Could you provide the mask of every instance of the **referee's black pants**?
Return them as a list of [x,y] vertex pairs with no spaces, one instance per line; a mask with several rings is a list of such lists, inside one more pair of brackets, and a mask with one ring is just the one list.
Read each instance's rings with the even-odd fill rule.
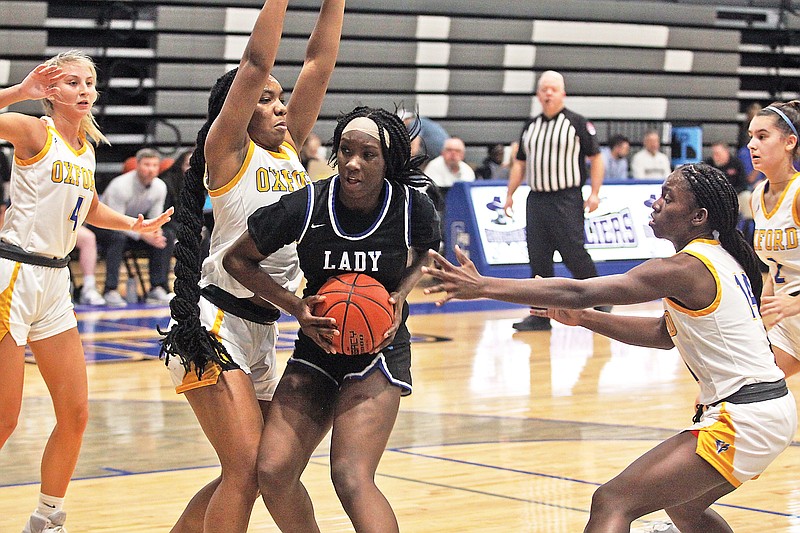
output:
[[529,260],[532,276],[554,277],[553,255],[555,251],[559,252],[565,265],[575,279],[584,279],[597,276],[596,267],[585,247],[585,239],[583,199],[581,189],[577,187],[553,192],[530,192],[527,198],[526,213],[526,234]]

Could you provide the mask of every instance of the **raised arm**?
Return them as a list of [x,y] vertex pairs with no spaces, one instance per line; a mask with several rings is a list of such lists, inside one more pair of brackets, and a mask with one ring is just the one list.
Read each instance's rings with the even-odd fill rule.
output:
[[223,186],[238,172],[246,155],[249,144],[248,125],[266,86],[275,61],[283,27],[288,0],[267,0],[260,11],[245,49],[236,74],[221,111],[211,127],[205,145],[205,154],[210,176],[215,180],[211,187]]
[[337,58],[344,16],[345,0],[324,0],[314,29],[308,42],[304,64],[288,103],[287,124],[291,142],[298,152],[317,120]]
[[[47,138],[47,132],[44,123],[37,118],[19,113],[2,113],[0,117],[0,137],[13,145],[17,156],[23,159],[29,158],[35,155],[43,148]],[[38,100],[57,95],[59,91],[53,84],[64,76],[63,70],[59,67],[41,64],[32,70],[21,83],[0,90],[0,109],[5,108],[13,104],[28,100]]]

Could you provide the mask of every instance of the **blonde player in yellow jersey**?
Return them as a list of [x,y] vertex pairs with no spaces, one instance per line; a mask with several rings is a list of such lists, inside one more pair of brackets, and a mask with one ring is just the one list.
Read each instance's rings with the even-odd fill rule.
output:
[[[184,208],[179,213],[175,297],[170,303],[173,324],[162,345],[177,392],[183,392],[220,461],[221,474],[195,494],[173,528],[173,533],[200,532],[245,532],[258,491],[256,463],[264,419],[280,376],[276,360],[277,321],[281,312],[231,277],[222,265],[223,255],[247,229],[247,218],[261,207],[276,203],[282,196],[306,186],[310,180],[297,155],[317,120],[337,56],[346,0],[322,0],[317,22],[307,44],[305,61],[286,104],[281,83],[270,74],[278,51],[288,0],[266,0],[259,14],[238,67],[222,76],[213,87],[209,99],[209,116],[198,137],[179,203]],[[260,264],[260,269],[287,290],[297,290],[301,274],[295,245],[286,247]],[[215,220],[209,256],[200,267],[200,237],[203,202],[207,187]]]
[[772,324],[768,333],[778,365],[788,377],[800,371],[800,176],[793,163],[798,157],[798,129],[800,125],[800,101],[795,100],[787,103],[775,102],[759,111],[750,122],[749,133],[751,137],[748,144],[754,168],[767,177],[757,185],[751,198],[751,206],[755,225],[753,246],[760,259],[769,266],[770,271],[762,293],[762,312]]
[[[706,164],[680,166],[664,181],[661,197],[654,203],[651,224],[655,236],[671,241],[678,253],[668,258],[648,260],[624,274],[580,280],[560,278],[518,280],[482,277],[460,249],[456,254],[462,266],[455,266],[438,254],[432,254],[441,269],[425,269],[442,283],[425,291],[448,293],[439,303],[452,299],[491,298],[550,309],[531,311],[569,325],[579,325],[628,344],[666,349],[676,347],[698,382],[700,406],[691,426],[648,451],[594,493],[586,532],[629,533],[632,521],[663,508],[681,531],[732,532],[730,526],[709,505],[758,475],[791,443],[797,428],[796,404],[774,359],[757,307],[762,281],[755,253],[736,228],[739,201],[733,188],[721,172]],[[601,313],[590,308],[598,305],[646,302],[663,298],[665,313],[659,317],[634,317]]]
[[99,202],[94,185],[95,165],[94,148],[90,142],[107,142],[94,121],[91,111],[97,97],[95,68],[92,59],[80,52],[73,51],[60,54],[38,66],[19,84],[0,90],[0,109],[25,100],[43,100],[47,117],[39,118],[12,112],[0,114],[0,137],[14,145],[14,155],[10,192],[11,204],[0,232],[0,447],[6,442],[15,428],[21,410],[25,344],[29,344],[52,398],[57,422],[45,448],[41,468],[41,491],[38,505],[25,527],[24,533],[64,532],[63,498],[77,461],[88,416],[88,399],[86,365],[69,292],[68,255],[75,245],[78,229],[84,221],[109,229],[155,232],[169,219],[173,209],[152,220],[137,219],[119,214]]

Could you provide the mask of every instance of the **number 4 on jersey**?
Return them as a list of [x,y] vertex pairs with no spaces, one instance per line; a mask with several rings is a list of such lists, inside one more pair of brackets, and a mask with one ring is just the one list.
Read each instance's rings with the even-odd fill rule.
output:
[[73,226],[72,230],[75,231],[79,222],[79,215],[82,204],[84,200],[84,196],[79,196],[76,205],[69,218],[73,222]]

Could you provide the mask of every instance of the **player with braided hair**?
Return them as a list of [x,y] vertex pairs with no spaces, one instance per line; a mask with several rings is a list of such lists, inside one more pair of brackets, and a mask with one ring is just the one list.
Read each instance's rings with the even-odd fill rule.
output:
[[[405,324],[408,314],[407,296],[422,275],[421,267],[428,262],[427,250],[438,249],[440,239],[438,218],[433,205],[425,194],[416,189],[431,182],[418,168],[424,157],[411,157],[411,138],[397,114],[378,109],[359,107],[339,118],[334,131],[331,162],[338,165],[339,174],[281,198],[277,203],[258,210],[248,221],[249,233],[242,236],[225,256],[224,267],[252,292],[295,315],[301,327],[295,349],[277,388],[265,420],[258,461],[259,484],[264,501],[281,531],[318,532],[312,502],[299,478],[318,444],[331,428],[331,475],[336,492],[356,531],[399,531],[392,507],[375,484],[374,476],[397,416],[401,396],[411,393],[411,357],[410,334]],[[372,354],[349,356],[335,353],[331,337],[338,334],[334,318],[316,318],[311,310],[322,297],[315,294],[329,277],[348,272],[363,272],[379,281],[388,291],[395,309],[394,322]],[[307,284],[302,300],[258,269],[259,263],[295,241]]]
[[[627,344],[666,349],[676,347],[699,384],[701,406],[693,420],[695,424],[651,449],[594,493],[586,532],[629,532],[632,521],[663,508],[681,531],[731,532],[731,528],[709,505],[759,474],[792,442],[797,426],[796,404],[772,355],[752,287],[759,287],[760,277],[754,253],[734,227],[738,211],[737,195],[723,173],[706,164],[680,166],[664,181],[661,197],[654,202],[650,225],[656,236],[671,241],[679,253],[667,258],[647,260],[624,274],[581,280],[557,278],[519,280],[482,277],[461,250],[455,250],[461,266],[455,266],[437,253],[432,254],[441,269],[423,269],[440,281],[426,293],[448,292],[437,304],[453,299],[492,298],[544,308],[533,312],[569,325],[579,325]],[[606,314],[588,308],[603,304],[633,304],[661,298],[666,312],[660,317],[638,317]]]
[[[271,204],[287,193],[306,187],[310,181],[297,153],[316,122],[337,57],[346,0],[322,0],[317,22],[308,41],[305,60],[287,105],[283,100],[283,89],[271,73],[275,61],[287,7],[287,0],[266,0],[261,8],[239,66],[218,79],[210,94],[207,121],[200,131],[181,195],[175,288],[176,296],[170,303],[173,322],[161,345],[177,392],[184,393],[221,462],[222,474],[199,491],[188,504],[172,532],[245,532],[258,491],[255,466],[264,418],[278,380],[276,352],[278,308],[233,279],[221,265],[225,252],[246,229],[246,218],[262,206]],[[297,290],[302,277],[295,248],[289,245],[257,267],[289,291]],[[201,216],[207,186],[215,221],[209,256],[200,267]]]
[[768,333],[778,365],[788,377],[800,372],[800,254],[798,238],[800,232],[800,175],[793,165],[799,156],[800,100],[785,102],[774,102],[757,113],[750,122],[749,133],[751,137],[748,144],[754,168],[764,174],[766,179],[756,185],[751,200],[755,228],[753,246],[760,259],[769,266],[769,273],[762,292],[762,312],[771,323]]

